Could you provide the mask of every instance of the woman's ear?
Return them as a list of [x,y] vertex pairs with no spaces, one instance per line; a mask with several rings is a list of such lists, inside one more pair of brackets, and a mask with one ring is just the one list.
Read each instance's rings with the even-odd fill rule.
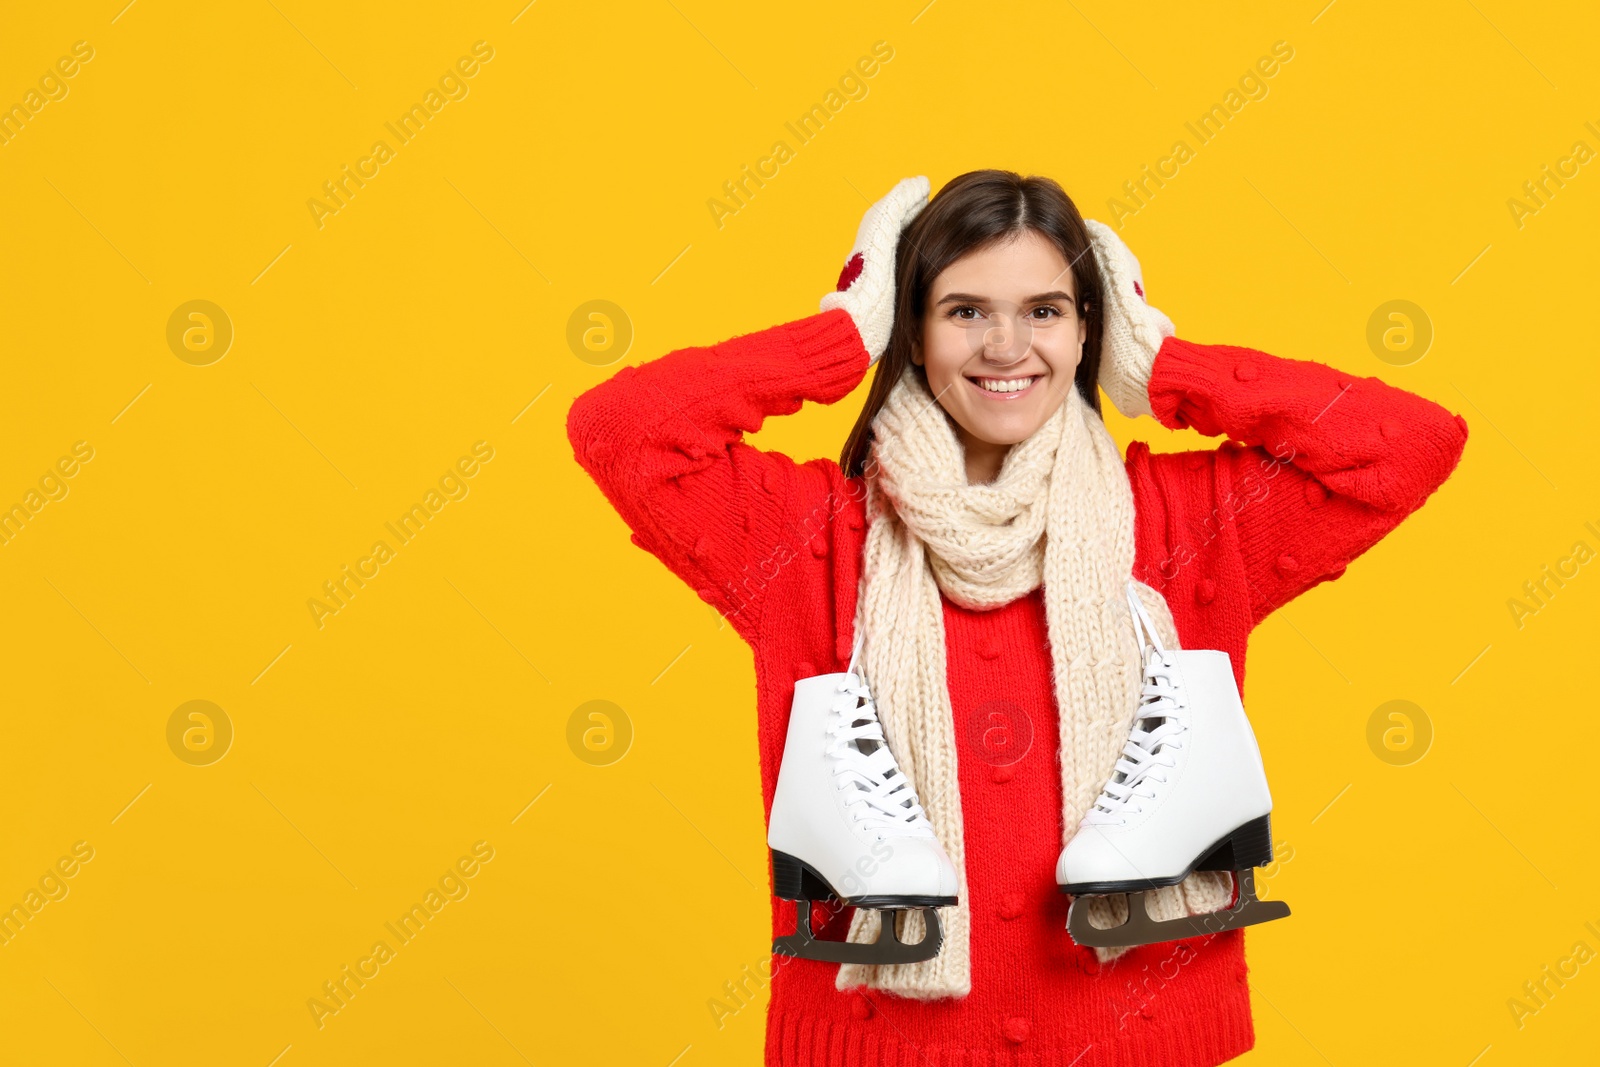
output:
[[919,339],[913,339],[911,345],[911,362],[920,367],[923,363],[922,347]]

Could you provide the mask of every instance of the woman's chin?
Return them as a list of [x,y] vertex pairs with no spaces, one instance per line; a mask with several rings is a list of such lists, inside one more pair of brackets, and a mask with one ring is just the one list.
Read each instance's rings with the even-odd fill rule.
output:
[[1028,439],[1041,425],[1041,421],[1021,413],[1012,416],[987,418],[966,427],[972,437],[983,443],[995,446],[1012,446]]

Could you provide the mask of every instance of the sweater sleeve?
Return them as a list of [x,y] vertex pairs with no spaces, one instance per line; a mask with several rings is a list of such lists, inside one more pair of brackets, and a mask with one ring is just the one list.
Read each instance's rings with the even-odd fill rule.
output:
[[798,464],[783,453],[759,450],[743,441],[744,433],[757,431],[767,416],[795,413],[806,400],[827,404],[843,398],[864,378],[869,358],[848,312],[838,309],[703,347],[687,347],[622,371],[576,398],[569,411],[566,428],[577,459],[632,531],[632,541],[656,557],[727,618],[747,642],[756,636],[772,569],[784,562],[773,554],[781,543],[785,508],[812,481],[827,483],[818,465],[838,467],[830,460]]
[[1347,565],[1419,508],[1456,468],[1468,435],[1465,420],[1433,402],[1372,377],[1361,377],[1318,362],[1286,359],[1243,347],[1198,344],[1171,337],[1159,349],[1149,383],[1152,413],[1171,429],[1190,427],[1208,436],[1226,435],[1229,440],[1213,452],[1181,454],[1175,462],[1226,465],[1232,500],[1216,502],[1217,522],[1233,518],[1251,601],[1251,627],[1307,589],[1341,575]]

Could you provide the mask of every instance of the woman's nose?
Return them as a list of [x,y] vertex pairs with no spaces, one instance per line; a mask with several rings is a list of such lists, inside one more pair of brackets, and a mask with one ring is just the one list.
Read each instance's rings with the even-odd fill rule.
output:
[[984,359],[1006,363],[1015,363],[1028,353],[1031,332],[1025,324],[1002,312],[995,312],[982,336]]

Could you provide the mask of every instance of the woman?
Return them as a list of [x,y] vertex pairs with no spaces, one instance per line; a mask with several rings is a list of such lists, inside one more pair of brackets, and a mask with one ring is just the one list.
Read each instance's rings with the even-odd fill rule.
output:
[[[1079,947],[1064,930],[1068,903],[1052,879],[1059,851],[1106,782],[1128,733],[1138,663],[1124,591],[1130,578],[1169,643],[1228,652],[1241,693],[1247,636],[1275,607],[1333,577],[1419,506],[1455,467],[1468,434],[1460,416],[1378,380],[1242,348],[1187,343],[1144,298],[1137,262],[1108,228],[1086,223],[1054,181],[989,169],[956,177],[929,203],[927,179],[907,179],[867,212],[836,290],[811,317],[624,369],[574,402],[567,425],[576,456],[646,548],[723,613],[754,650],[764,805],[769,817],[795,681],[846,668],[860,620],[866,668],[886,734],[960,875],[959,906],[946,910],[944,947],[929,962],[873,967],[775,956],[765,1060],[779,1066],[1011,1062],[1014,1053],[1042,1065],[1214,1065],[1254,1047],[1241,930],[1118,951]],[[846,397],[874,364],[878,373],[841,459],[798,462],[742,441],[769,416]],[[1098,384],[1123,412],[1229,439],[1213,451],[1155,454],[1135,440],[1121,460],[1099,416]],[[1230,904],[1229,877],[1204,871],[1163,892],[1152,912],[1202,914]],[[868,910],[834,913],[818,936],[867,941]],[[795,905],[774,900],[773,931],[794,930]]]

